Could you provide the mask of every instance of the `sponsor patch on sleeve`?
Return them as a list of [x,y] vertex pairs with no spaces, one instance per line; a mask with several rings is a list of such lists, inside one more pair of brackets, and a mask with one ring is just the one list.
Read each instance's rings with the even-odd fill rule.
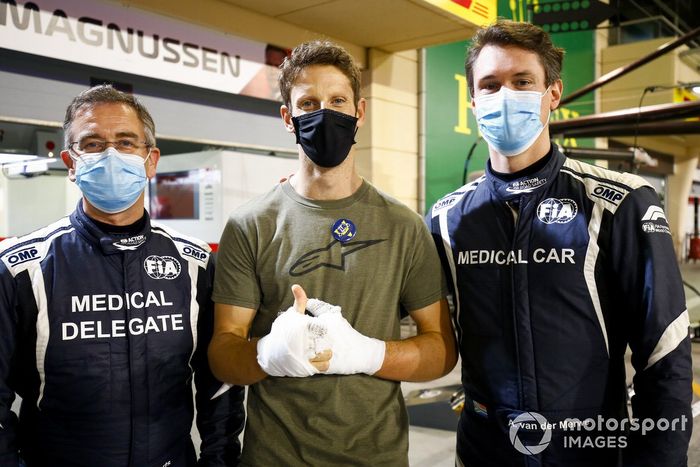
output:
[[8,267],[13,267],[34,260],[39,259],[41,256],[38,249],[36,245],[31,245],[26,247],[14,250],[4,254],[2,259]]
[[671,235],[671,233],[666,216],[662,208],[658,206],[651,205],[642,217],[641,222],[641,227],[644,233],[665,233]]
[[621,200],[625,197],[625,192],[617,188],[604,184],[599,183],[592,188],[591,196],[601,199],[605,200],[617,206]]
[[454,204],[465,192],[456,192],[442,198],[435,203],[432,208],[432,215],[433,217],[439,212],[444,209],[448,208]]

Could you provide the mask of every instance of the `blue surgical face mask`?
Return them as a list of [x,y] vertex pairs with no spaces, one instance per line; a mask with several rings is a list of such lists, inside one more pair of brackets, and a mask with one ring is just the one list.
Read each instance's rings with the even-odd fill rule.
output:
[[137,155],[119,153],[115,148],[108,147],[103,153],[87,154],[74,158],[76,183],[88,201],[96,208],[105,213],[112,214],[124,211],[134,205],[143,191],[147,182],[147,178],[144,164],[150,155],[145,160]]
[[490,146],[504,156],[511,157],[522,153],[532,146],[545,128],[540,119],[540,113],[542,97],[549,91],[550,87],[543,93],[535,91],[515,91],[501,85],[500,90],[496,93],[479,96],[474,98],[477,122],[481,134]]

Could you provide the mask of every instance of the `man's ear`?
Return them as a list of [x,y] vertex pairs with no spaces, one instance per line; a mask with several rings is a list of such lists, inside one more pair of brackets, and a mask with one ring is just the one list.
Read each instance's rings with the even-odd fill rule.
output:
[[366,107],[367,103],[365,98],[360,98],[357,105],[356,114],[357,119],[358,117],[357,128],[362,127],[365,121],[366,111]]
[[552,84],[550,92],[551,92],[552,98],[550,102],[550,110],[554,110],[558,108],[562,96],[563,88],[563,83],[561,79],[559,79]]
[[293,134],[295,133],[294,126],[292,120],[292,113],[290,109],[285,105],[280,106],[280,114],[283,120],[283,123],[287,132]]
[[153,178],[156,174],[156,170],[160,157],[160,150],[156,147],[152,147],[150,150],[150,154],[148,160],[146,163],[146,175],[149,180]]
[[75,173],[74,162],[71,157],[68,150],[63,150],[59,153],[64,164],[68,169],[68,177],[70,181],[75,182]]

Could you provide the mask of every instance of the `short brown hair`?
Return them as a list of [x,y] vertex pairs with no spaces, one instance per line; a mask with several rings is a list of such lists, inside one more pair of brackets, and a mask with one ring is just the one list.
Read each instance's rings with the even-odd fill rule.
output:
[[64,142],[65,148],[69,147],[73,136],[71,126],[78,112],[84,108],[92,108],[97,105],[108,103],[121,103],[133,108],[144,127],[145,141],[147,145],[152,147],[156,145],[155,134],[155,124],[149,112],[133,95],[120,91],[107,84],[92,87],[82,92],[77,96],[73,100],[67,109],[63,125],[64,135]]
[[353,90],[354,104],[359,104],[361,81],[360,71],[351,55],[342,47],[330,41],[315,40],[303,43],[294,48],[290,56],[286,58],[280,66],[281,71],[278,80],[283,102],[286,106],[291,106],[291,90],[300,73],[307,67],[315,65],[330,65],[335,67],[347,77]]
[[505,20],[500,20],[487,27],[483,27],[478,30],[472,39],[465,62],[465,68],[469,86],[470,94],[474,96],[473,67],[482,49],[487,45],[494,45],[503,47],[512,46],[527,50],[537,54],[544,69],[546,85],[548,86],[560,79],[562,65],[564,53],[564,49],[554,46],[548,33],[537,26],[528,23]]

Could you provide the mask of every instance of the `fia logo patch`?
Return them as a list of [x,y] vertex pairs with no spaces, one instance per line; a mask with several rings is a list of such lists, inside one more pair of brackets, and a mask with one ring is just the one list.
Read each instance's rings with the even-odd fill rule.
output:
[[553,223],[563,224],[567,223],[574,219],[577,214],[578,209],[576,203],[570,199],[564,199],[548,198],[541,202],[537,208],[537,216],[540,221],[546,224],[555,224]]
[[153,279],[161,279],[172,280],[179,276],[181,270],[181,266],[178,260],[170,256],[164,256],[150,255],[144,261],[144,268],[147,275]]

